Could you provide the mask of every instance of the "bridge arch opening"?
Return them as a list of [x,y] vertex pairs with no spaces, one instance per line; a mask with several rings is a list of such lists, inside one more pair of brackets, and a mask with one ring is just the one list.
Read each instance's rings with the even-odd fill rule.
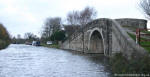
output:
[[104,54],[104,48],[103,39],[101,33],[99,31],[95,30],[92,34],[90,38],[90,49],[91,53],[97,53]]

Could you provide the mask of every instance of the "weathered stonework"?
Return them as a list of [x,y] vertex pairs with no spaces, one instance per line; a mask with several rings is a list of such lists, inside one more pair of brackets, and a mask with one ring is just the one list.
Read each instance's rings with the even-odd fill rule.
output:
[[138,19],[128,18],[123,18],[121,19],[115,19],[121,26],[126,27],[131,27],[136,28],[147,29],[147,20],[142,19]]
[[110,19],[102,18],[104,19],[98,19],[91,22],[87,24],[84,28],[79,30],[75,33],[67,40],[63,43],[61,47],[64,49],[68,49],[72,50],[79,51],[86,53],[104,53],[105,56],[111,56],[115,53],[121,52],[126,56],[130,58],[133,54],[138,52],[140,54],[145,54],[146,52],[145,50],[134,42],[133,39],[131,39],[127,33],[118,22],[118,21]]

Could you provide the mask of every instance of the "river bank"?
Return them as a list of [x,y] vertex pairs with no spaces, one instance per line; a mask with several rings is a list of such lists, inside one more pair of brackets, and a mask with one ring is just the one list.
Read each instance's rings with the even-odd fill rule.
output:
[[41,46],[51,48],[55,48],[59,49],[60,48],[58,44],[50,44],[52,45],[44,44],[42,42]]

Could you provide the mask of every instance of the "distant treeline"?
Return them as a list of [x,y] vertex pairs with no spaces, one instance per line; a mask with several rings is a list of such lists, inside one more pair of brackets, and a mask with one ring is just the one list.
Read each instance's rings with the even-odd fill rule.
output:
[[7,47],[10,43],[11,42],[9,34],[5,27],[4,28],[3,24],[0,24],[0,49],[3,49]]

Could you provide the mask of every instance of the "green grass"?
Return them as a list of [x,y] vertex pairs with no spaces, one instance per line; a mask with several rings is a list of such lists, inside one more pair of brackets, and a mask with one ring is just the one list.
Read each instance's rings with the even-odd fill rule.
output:
[[50,48],[59,48],[59,45],[58,44],[54,44],[50,45],[44,44],[42,42],[41,46],[47,47]]
[[[150,41],[146,41],[148,42],[140,42],[140,45],[150,53]],[[129,33],[128,34],[135,42],[136,40],[136,35]],[[149,45],[149,47],[145,47],[142,45]],[[141,38],[141,40],[147,40],[145,38]]]
[[135,42],[136,40],[136,35],[129,33],[128,34]]
[[150,31],[142,31],[144,30],[140,31],[144,33],[150,34]]

